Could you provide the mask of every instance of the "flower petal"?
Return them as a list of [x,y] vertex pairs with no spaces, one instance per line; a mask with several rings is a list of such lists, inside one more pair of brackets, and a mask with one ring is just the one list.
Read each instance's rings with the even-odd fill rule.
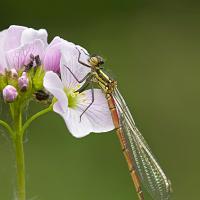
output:
[[49,47],[50,47],[59,43],[62,43],[66,41],[58,36],[57,36],[55,37],[54,38],[49,45]]
[[4,46],[6,36],[8,31],[7,29],[0,32],[0,48],[2,48],[3,44]]
[[100,89],[94,89],[94,101],[87,111],[83,114],[81,118],[80,117],[81,115],[90,103],[91,103],[92,99],[92,95],[91,90],[87,90],[84,92],[80,94],[80,96],[78,106],[76,109],[69,108],[69,113],[67,116],[63,115],[64,119],[69,130],[72,134],[74,136],[78,138],[88,135],[91,132],[106,132],[111,130],[114,129],[114,126],[111,115],[105,95]]
[[43,58],[44,50],[44,45],[42,41],[38,39],[30,43],[28,43],[24,45],[19,47],[20,48],[13,49],[7,52],[6,51],[6,56],[8,64],[8,67],[17,69],[17,70],[21,68],[22,66],[27,65],[30,61],[31,60],[30,56],[31,54],[35,56],[39,55],[41,60]]
[[91,123],[88,119],[87,117],[83,116],[80,122],[80,116],[82,112],[83,111],[79,110],[69,109],[67,114],[60,114],[63,118],[70,132],[74,137],[79,138],[86,136],[92,132],[93,132],[92,128],[92,124]]
[[46,89],[47,90],[54,95],[55,98],[56,96],[57,101],[54,105],[54,111],[60,114],[63,114],[67,112],[68,108],[68,99],[64,91],[64,87],[60,79],[56,73],[49,71],[48,73],[47,71],[44,77],[44,81],[43,84]]
[[21,44],[21,36],[23,31],[27,29],[26,27],[13,25],[11,26],[7,29],[7,32],[4,44],[4,50],[6,51],[19,47]]
[[32,42],[37,39],[39,39],[44,42],[45,48],[48,44],[47,41],[47,37],[48,35],[46,30],[45,29],[41,29],[37,30],[30,28],[25,29],[22,33],[21,38],[21,45],[22,45]]
[[61,51],[60,53],[61,46],[65,41],[59,37],[55,37],[49,45],[46,50],[44,61],[44,67],[46,71],[53,71],[57,73],[60,73],[60,65]]
[[[61,52],[61,76],[62,80],[64,85],[68,88],[72,88],[76,90],[84,84],[84,82],[80,83],[73,77],[72,72],[74,75],[79,81],[85,77],[91,70],[91,68],[85,66],[78,61],[79,52],[80,50],[81,54],[80,59],[85,63],[89,64],[87,60],[88,60],[89,56],[84,52],[88,52],[86,50],[82,51],[79,46],[76,46],[71,43],[67,43],[62,47]],[[79,50],[76,49],[78,48]],[[70,68],[70,72],[69,70]]]
[[1,31],[0,34],[0,73],[3,73],[5,69],[7,66],[5,55],[5,53],[3,47],[4,45],[7,32],[7,30],[3,30],[5,31]]

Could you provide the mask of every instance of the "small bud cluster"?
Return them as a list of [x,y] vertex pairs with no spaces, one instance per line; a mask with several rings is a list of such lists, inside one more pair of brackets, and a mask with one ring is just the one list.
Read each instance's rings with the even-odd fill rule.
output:
[[39,56],[35,56],[31,55],[30,63],[19,70],[18,71],[14,68],[13,68],[9,70],[6,69],[4,73],[0,73],[0,92],[2,92],[4,101],[7,103],[12,103],[18,100],[19,99],[23,100],[24,99],[29,99],[33,96],[31,95],[38,90],[42,90],[43,88],[43,78],[45,74],[45,72],[42,66],[40,61]]

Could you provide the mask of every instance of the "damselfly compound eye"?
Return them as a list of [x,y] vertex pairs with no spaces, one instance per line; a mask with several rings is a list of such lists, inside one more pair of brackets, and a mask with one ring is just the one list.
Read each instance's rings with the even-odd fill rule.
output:
[[90,57],[89,61],[92,66],[99,66],[103,64],[104,64],[104,62],[103,58],[97,55],[94,55]]

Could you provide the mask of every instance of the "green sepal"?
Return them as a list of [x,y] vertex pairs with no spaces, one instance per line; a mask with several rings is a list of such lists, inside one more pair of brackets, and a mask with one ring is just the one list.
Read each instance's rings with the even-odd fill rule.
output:
[[6,71],[7,85],[11,85],[15,87],[16,89],[18,86],[18,75],[13,75],[11,71]]
[[37,67],[37,68],[33,78],[33,86],[35,90],[39,90],[43,89],[43,80],[45,73],[45,69],[44,71],[43,66],[41,66]]
[[5,75],[1,74],[0,75],[0,91],[1,91],[6,87],[7,83],[7,79]]

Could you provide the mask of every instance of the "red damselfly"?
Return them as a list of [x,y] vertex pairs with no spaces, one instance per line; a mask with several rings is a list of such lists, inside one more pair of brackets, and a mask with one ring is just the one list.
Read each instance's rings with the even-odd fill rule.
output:
[[[124,99],[120,93],[117,87],[117,82],[104,73],[102,65],[104,63],[103,59],[99,56],[95,55],[91,56],[87,54],[84,50],[77,47],[78,55],[78,62],[84,66],[92,69],[82,80],[77,80],[76,76],[72,72],[67,66],[65,66],[71,73],[77,81],[81,82],[85,81],[85,84],[76,92],[81,92],[90,84],[96,83],[102,89],[105,94],[112,117],[113,121],[122,149],[123,153],[128,164],[129,171],[136,189],[136,191],[140,200],[144,199],[142,188],[144,186],[148,192],[149,192],[153,199],[158,200],[168,200],[170,197],[171,189],[171,185],[169,180],[164,173],[151,151],[149,146],[140,132],[137,128],[134,121],[129,109],[126,104]],[[94,100],[93,86],[91,87],[92,95],[92,101],[84,111],[80,117],[83,115],[92,104]],[[89,56],[87,62],[81,60],[81,54],[83,53]]]

